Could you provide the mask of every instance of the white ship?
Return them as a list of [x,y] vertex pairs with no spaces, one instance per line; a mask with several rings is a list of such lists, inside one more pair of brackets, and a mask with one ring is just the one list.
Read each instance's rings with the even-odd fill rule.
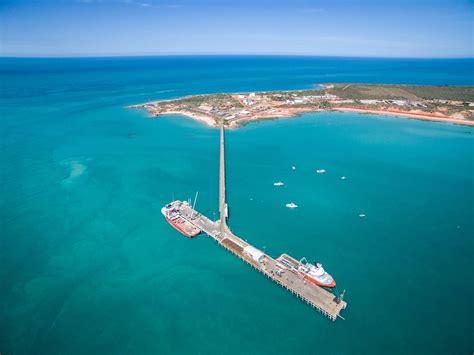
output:
[[294,203],[290,203],[286,204],[287,209],[288,208],[293,208],[291,209],[296,208],[299,207]]
[[281,263],[283,267],[285,267],[298,273],[303,276],[304,279],[317,285],[330,288],[335,287],[336,283],[333,277],[325,271],[321,264],[319,263],[312,264],[307,262],[306,258],[303,258],[299,261],[286,254],[282,254],[281,256],[277,258],[277,261]]
[[326,272],[322,266],[322,264],[318,263],[312,264],[307,262],[305,258],[300,260],[300,264],[298,267],[298,271],[303,275],[305,279],[320,286],[332,288],[336,285],[335,281],[331,275]]

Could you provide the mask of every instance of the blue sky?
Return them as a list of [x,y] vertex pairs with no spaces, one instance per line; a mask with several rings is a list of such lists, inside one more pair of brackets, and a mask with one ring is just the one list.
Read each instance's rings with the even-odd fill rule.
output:
[[214,54],[280,54],[336,56],[414,57],[473,57],[473,26],[474,0],[468,0],[327,0],[323,1],[315,0],[127,0],[0,0],[0,56],[97,56],[122,55]]

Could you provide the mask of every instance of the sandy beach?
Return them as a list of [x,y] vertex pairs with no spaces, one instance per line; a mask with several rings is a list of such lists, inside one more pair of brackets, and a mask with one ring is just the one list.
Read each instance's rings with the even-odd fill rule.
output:
[[364,109],[355,108],[347,107],[336,107],[331,110],[334,111],[351,112],[362,113],[366,113],[382,115],[396,116],[416,119],[430,121],[443,122],[457,124],[461,125],[474,126],[474,121],[463,119],[455,118],[448,116],[442,115],[438,113],[429,114],[420,112],[410,112],[395,110],[386,110]]
[[[255,122],[261,120],[284,118],[293,118],[308,112],[326,112],[333,111],[350,112],[394,116],[429,121],[442,122],[470,126],[474,126],[474,121],[463,119],[455,118],[439,114],[429,114],[418,112],[407,112],[395,110],[386,110],[364,109],[345,107],[337,107],[327,110],[306,109],[298,108],[288,109],[284,112],[280,112],[274,115],[256,115],[245,120],[246,123]],[[159,114],[183,115],[196,120],[212,127],[216,127],[215,120],[211,117],[204,114],[199,114],[195,112],[187,111],[170,111]],[[235,122],[231,122],[229,128],[237,128],[241,125]]]
[[[214,118],[211,117],[204,114],[199,114],[194,112],[186,111],[168,111],[161,114],[159,115],[181,115],[186,116],[201,122],[207,125],[212,127],[216,127]],[[153,117],[157,117],[159,116],[155,116]]]
[[[474,87],[402,86],[385,85],[333,84],[323,85],[321,90],[310,90],[249,93],[190,95],[174,99],[154,101],[143,104],[128,106],[128,108],[145,108],[154,117],[166,114],[185,115],[214,128],[222,118],[228,128],[237,128],[249,123],[264,120],[283,118],[297,117],[306,112],[324,112],[335,111],[360,113],[395,116],[429,121],[442,122],[460,125],[474,126],[473,116],[474,112]],[[347,94],[346,90],[352,91]],[[368,96],[372,98],[363,99]],[[448,98],[457,98],[453,100]]]

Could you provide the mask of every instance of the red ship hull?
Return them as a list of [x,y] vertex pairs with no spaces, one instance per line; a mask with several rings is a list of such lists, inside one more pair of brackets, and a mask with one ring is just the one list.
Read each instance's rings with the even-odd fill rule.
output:
[[195,233],[192,234],[188,233],[181,228],[170,219],[166,216],[165,217],[166,221],[174,228],[181,233],[189,238],[193,238],[199,234],[200,232],[199,230]]
[[309,281],[319,286],[331,288],[335,287],[336,284],[335,281],[330,282],[332,283],[326,284],[322,283],[306,275],[305,274],[304,279]]

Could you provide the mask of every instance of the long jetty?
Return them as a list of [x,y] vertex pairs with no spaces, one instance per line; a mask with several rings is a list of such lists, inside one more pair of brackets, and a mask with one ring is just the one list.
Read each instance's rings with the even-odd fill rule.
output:
[[225,154],[224,127],[221,123],[220,130],[220,162],[219,185],[219,205],[220,217],[219,221],[213,221],[198,212],[188,203],[177,200],[170,203],[184,219],[196,226],[213,239],[220,245],[267,277],[299,298],[330,319],[334,321],[338,318],[344,319],[340,314],[341,310],[345,309],[347,304],[342,298],[315,284],[306,280],[298,273],[284,265],[278,260],[259,250],[240,238],[233,234],[227,224],[229,209],[226,201],[225,166]]

